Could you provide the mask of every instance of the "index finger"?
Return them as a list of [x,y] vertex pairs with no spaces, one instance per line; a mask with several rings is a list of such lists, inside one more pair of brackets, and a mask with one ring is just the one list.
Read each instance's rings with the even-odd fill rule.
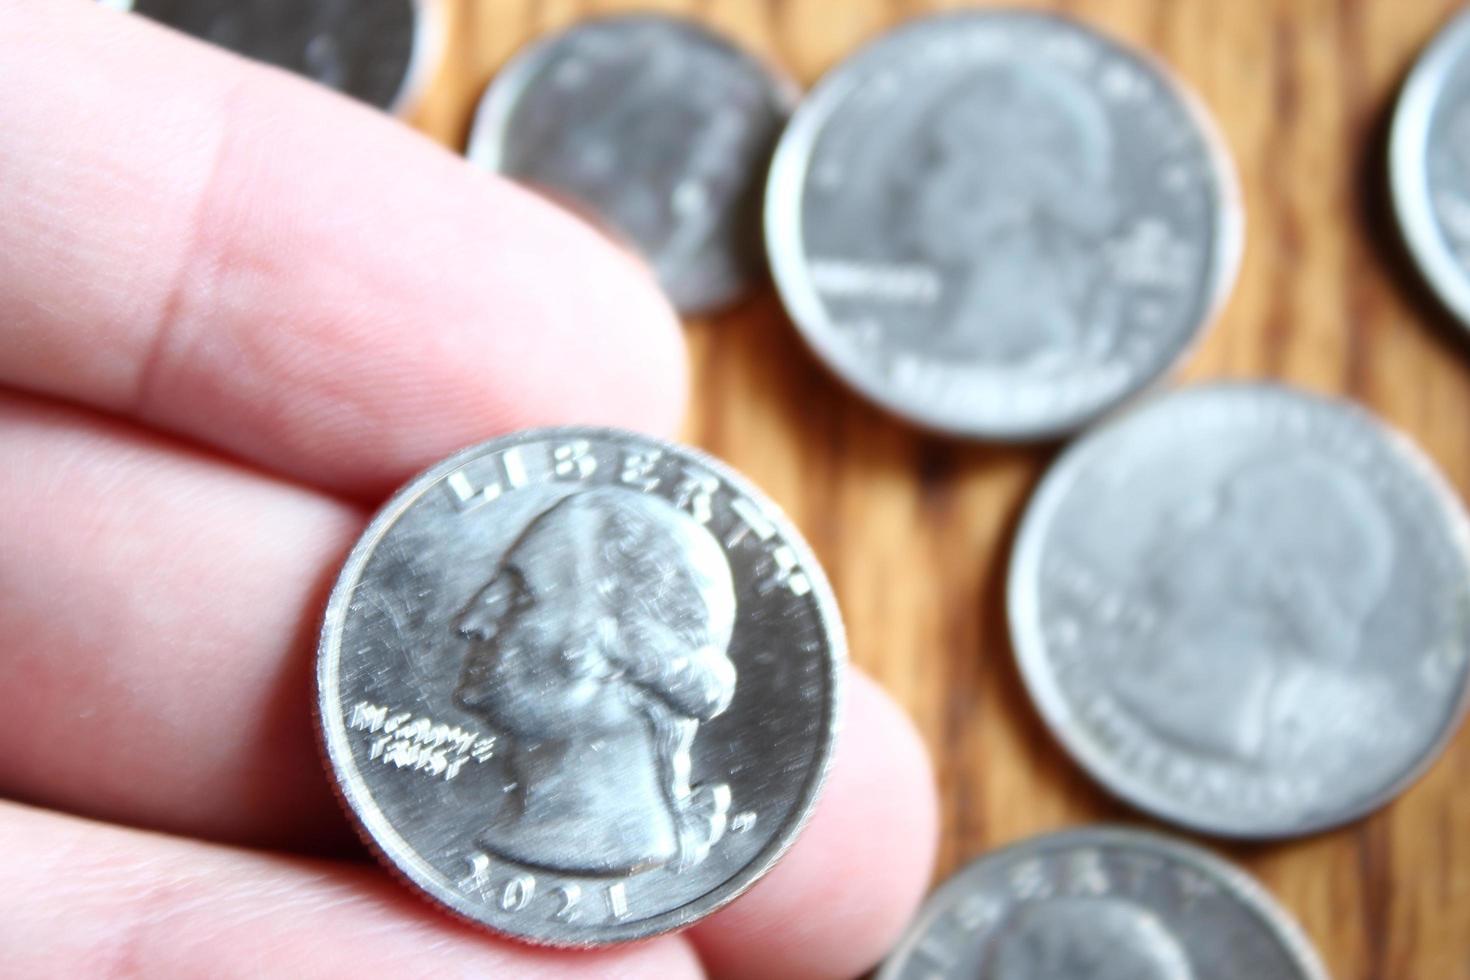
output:
[[0,383],[84,403],[194,437],[295,478],[352,494],[379,494],[435,458],[501,431],[538,423],[597,422],[658,431],[673,428],[684,401],[685,365],[677,323],[649,274],[582,223],[499,178],[484,174],[388,118],[315,86],[87,3],[0,2],[0,69],[10,95],[0,107],[0,312]]

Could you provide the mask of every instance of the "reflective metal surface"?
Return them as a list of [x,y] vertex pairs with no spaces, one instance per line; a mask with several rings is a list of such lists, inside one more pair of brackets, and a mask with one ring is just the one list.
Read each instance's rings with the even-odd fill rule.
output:
[[632,244],[652,264],[665,291],[682,313],[709,311],[730,303],[765,272],[760,230],[761,197],[771,151],[798,94],[794,85],[767,65],[695,23],[662,15],[638,14],[587,21],[537,43],[510,63],[488,87],[471,132],[467,153],[472,162],[523,181],[580,210]]
[[1389,162],[1392,197],[1404,238],[1424,277],[1446,307],[1464,324],[1470,327],[1470,14],[1461,14],[1430,44],[1404,84],[1392,124]]
[[767,247],[783,298],[810,346],[844,381],[889,410],[929,427],[977,438],[1024,439],[1056,435],[1076,428],[1155,380],[1179,359],[1216,310],[1235,274],[1242,224],[1233,175],[1208,122],[1189,96],[1150,59],[1069,20],[1039,13],[970,11],[919,19],[866,47],[832,71],[800,106],[777,149],[766,204]]
[[342,794],[381,857],[426,894],[469,919],[534,942],[575,946],[638,938],[686,925],[731,900],[772,866],[806,821],[822,784],[835,737],[845,645],[834,603],[819,567],[796,533],[765,498],[721,464],[692,450],[614,429],[531,430],[468,450],[417,477],[384,507],[348,559],[328,606],[319,653],[319,706],[327,753]]
[[386,110],[399,112],[411,107],[432,72],[443,40],[437,0],[122,0],[137,13],[251,58],[281,67]]
[[1023,676],[1043,716],[1074,757],[1116,794],[1164,818],[1214,834],[1276,838],[1311,832],[1366,814],[1399,793],[1436,755],[1464,713],[1470,645],[1470,536],[1463,508],[1430,463],[1404,439],[1356,406],[1269,384],[1192,387],[1161,397],[1082,438],[1051,468],[1027,509],[1012,560],[1009,585],[1011,629]]
[[1323,966],[1295,925],[1262,888],[1244,873],[1204,850],[1159,835],[1117,828],[1087,828],[1030,839],[982,857],[950,878],[930,899],[878,976],[878,980],[1243,980],[1327,980]]

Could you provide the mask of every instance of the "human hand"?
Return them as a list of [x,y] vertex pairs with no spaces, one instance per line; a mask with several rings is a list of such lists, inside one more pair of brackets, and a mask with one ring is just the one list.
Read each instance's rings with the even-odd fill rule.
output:
[[744,897],[682,934],[587,954],[536,949],[478,931],[430,907],[362,857],[319,763],[310,721],[314,636],[329,585],[372,506],[409,474],[455,449],[520,426],[593,421],[666,433],[682,411],[685,366],[678,327],[646,272],[577,222],[364,107],[84,1],[0,0],[0,401],[0,689],[11,694],[0,724],[0,812],[0,944],[15,975],[340,975],[367,967],[388,975],[842,977],[866,969],[895,936],[927,881],[935,838],[935,803],[926,757],[907,720],[875,686],[854,671],[835,765],[814,819],[782,862]]

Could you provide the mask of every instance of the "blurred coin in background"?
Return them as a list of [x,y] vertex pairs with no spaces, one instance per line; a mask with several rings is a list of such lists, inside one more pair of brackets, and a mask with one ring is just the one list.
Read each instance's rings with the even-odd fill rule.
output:
[[1470,648],[1470,534],[1463,507],[1426,456],[1361,408],[1278,385],[1202,385],[1162,396],[1083,437],[1051,468],[1028,506],[1011,563],[1008,600],[1013,640],[1025,682],[1047,723],[1076,759],[1114,793],[1157,816],[1209,833],[1254,839],[1306,834],[1354,819],[1388,802],[1424,770],[1451,736],[1465,709]]
[[1236,271],[1242,223],[1235,178],[1211,124],[1190,96],[1152,60],[1071,20],[1039,13],[970,11],[929,17],[906,25],[859,51],[824,78],[797,110],[777,149],[766,200],[767,247],[781,295],[809,344],[838,375],[878,404],[925,426],[963,436],[1015,440],[1054,436],[1077,428],[1158,378],[1179,360],[1222,302]]
[[438,0],[106,0],[110,6],[129,8],[151,19],[256,60],[284,68],[383,109],[398,113],[411,110],[435,69],[443,39]]
[[1470,13],[1457,18],[1433,40],[1412,70],[1403,87],[1392,121],[1389,156],[1391,194],[1403,237],[1424,278],[1441,301],[1462,323],[1470,327]]
[[986,855],[959,871],[935,892],[877,976],[877,980],[1251,980],[1326,980],[1325,970],[1294,922],[1251,877],[1208,852],[1157,834],[1097,826],[1036,837]]
[[488,87],[476,117],[466,152],[473,162],[543,190],[627,241],[650,262],[675,306],[683,313],[709,312],[736,300],[766,268],[760,230],[761,198],[771,150],[798,94],[795,85],[768,65],[697,24],[671,16],[640,14],[586,21],[534,44],[508,64]]

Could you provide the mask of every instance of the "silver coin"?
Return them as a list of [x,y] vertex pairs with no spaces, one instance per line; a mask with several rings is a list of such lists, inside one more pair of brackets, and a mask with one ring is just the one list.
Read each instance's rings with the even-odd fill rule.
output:
[[1100,826],[1033,838],[979,858],[952,877],[930,898],[878,975],[878,980],[1282,980],[1327,980],[1326,971],[1294,922],[1251,877],[1205,850],[1155,834]]
[[128,8],[147,17],[250,58],[284,68],[385,110],[404,112],[418,100],[438,58],[443,36],[437,0],[107,0],[110,6]]
[[1432,42],[1408,76],[1398,102],[1391,128],[1389,157],[1391,196],[1405,241],[1425,279],[1444,305],[1461,321],[1470,327],[1470,13],[1458,17]]
[[779,292],[810,346],[846,382],[883,407],[927,427],[969,437],[1019,440],[1051,436],[1075,429],[1160,377],[1181,358],[1223,299],[1234,276],[1241,242],[1241,216],[1233,173],[1206,117],[1189,95],[1150,59],[1071,20],[1039,13],[973,11],[923,18],[878,40],[833,70],[802,103],[777,148],[766,203],[767,244]]
[[772,504],[742,478],[701,452],[606,428],[528,430],[457,454],[410,482],[376,516],[347,560],[327,607],[318,660],[319,712],[327,756],[344,800],[384,862],[449,910],[493,929],[541,944],[583,946],[640,938],[687,925],[729,902],[770,869],[804,826],[824,781],[836,729],[846,644],[829,586],[808,548]]
[[1076,759],[1115,794],[1161,817],[1208,833],[1256,839],[1306,834],[1348,821],[1386,804],[1424,770],[1456,729],[1470,691],[1470,528],[1459,502],[1425,456],[1361,408],[1275,385],[1211,385],[1168,394],[1082,438],[1048,472],[1024,516],[1010,570],[1009,605],[1012,635],[1024,680],[1047,723]]
[[653,265],[660,283],[680,312],[705,312],[731,303],[765,272],[760,229],[761,197],[771,151],[798,95],[793,83],[769,66],[691,21],[651,13],[590,20],[539,42],[515,58],[488,87],[476,116],[466,153],[472,161],[547,191],[626,239]]

